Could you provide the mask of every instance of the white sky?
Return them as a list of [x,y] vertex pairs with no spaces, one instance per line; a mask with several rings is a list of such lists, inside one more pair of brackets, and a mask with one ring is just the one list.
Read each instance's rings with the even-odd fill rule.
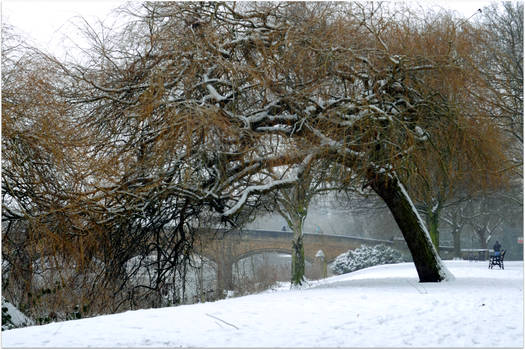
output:
[[[56,54],[63,53],[68,50],[68,45],[64,39],[64,36],[74,37],[74,29],[69,20],[76,16],[82,16],[94,24],[97,18],[113,23],[114,17],[110,15],[111,10],[124,3],[123,1],[108,0],[104,1],[46,1],[2,0],[2,20],[14,26],[29,39],[31,44]],[[414,3],[426,6],[432,4],[457,10],[466,17],[470,17],[479,8],[490,3],[486,1],[459,1],[418,1]]]
[[47,1],[43,0],[39,1],[2,0],[2,21],[14,26],[31,44],[56,54],[62,54],[71,44],[68,45],[63,37],[68,37],[75,38],[76,29],[72,23],[74,17],[81,16],[85,18],[93,24],[99,19],[112,24],[113,16],[109,15],[112,10],[125,2],[112,0],[106,1]]

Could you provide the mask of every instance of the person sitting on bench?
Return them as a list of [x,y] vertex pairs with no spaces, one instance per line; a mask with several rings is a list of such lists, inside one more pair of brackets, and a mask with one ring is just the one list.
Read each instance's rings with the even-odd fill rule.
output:
[[493,247],[494,252],[494,256],[500,256],[501,252],[501,243],[500,245],[499,241],[496,241]]

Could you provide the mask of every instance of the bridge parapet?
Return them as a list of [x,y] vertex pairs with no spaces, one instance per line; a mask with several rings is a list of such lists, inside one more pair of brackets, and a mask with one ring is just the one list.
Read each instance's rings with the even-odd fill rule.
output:
[[[219,258],[224,256],[224,249],[227,245],[233,255],[232,258],[235,261],[243,257],[250,256],[252,251],[254,254],[264,251],[291,252],[293,232],[287,231],[255,230],[235,230],[213,229],[203,229],[199,235],[199,239],[204,248],[202,252],[208,252],[207,256]],[[355,249],[359,247],[363,244],[374,245],[379,244],[392,245],[393,241],[357,237],[329,234],[307,233],[304,236],[305,257],[310,261],[315,261],[315,255],[319,250],[323,250],[327,262],[331,262],[339,255],[349,250]]]

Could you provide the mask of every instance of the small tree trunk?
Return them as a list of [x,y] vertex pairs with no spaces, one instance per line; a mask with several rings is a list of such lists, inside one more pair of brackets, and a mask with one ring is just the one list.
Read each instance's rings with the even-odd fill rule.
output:
[[487,241],[486,239],[488,235],[487,232],[486,228],[482,227],[483,228],[476,228],[475,231],[477,236],[480,243],[481,249],[488,249]]
[[389,208],[404,237],[410,251],[421,282],[439,282],[446,279],[453,279],[453,277],[442,263],[432,242],[423,222],[413,204],[405,189],[395,174],[380,173],[373,171],[369,171],[368,176],[373,189],[385,202]]
[[426,222],[428,226],[428,230],[433,244],[439,255],[439,232],[438,228],[439,222],[440,209],[438,205],[437,205],[433,208],[429,208],[429,210],[427,210],[426,217]]
[[293,286],[301,285],[304,280],[305,269],[305,265],[304,250],[302,229],[298,229],[300,230],[294,231],[294,237],[292,243],[292,261],[291,282]]
[[158,230],[155,234],[156,240],[156,249],[157,257],[156,255],[155,280],[155,292],[156,294],[154,304],[154,308],[162,307],[162,281],[161,277],[162,271],[162,267],[161,260],[162,256],[160,238],[160,233]]
[[453,232],[452,233],[453,237],[454,251],[454,258],[460,258],[462,257],[461,252],[461,246],[460,235],[461,231],[458,228],[454,228]]
[[186,295],[186,289],[187,271],[187,266],[188,262],[184,259],[183,258],[182,265],[182,295],[181,297],[182,299],[180,303],[184,304],[185,303]]

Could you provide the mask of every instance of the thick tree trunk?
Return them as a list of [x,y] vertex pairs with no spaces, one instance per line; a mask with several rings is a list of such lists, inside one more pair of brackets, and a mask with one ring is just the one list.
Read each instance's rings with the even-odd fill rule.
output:
[[225,257],[221,261],[217,262],[217,289],[216,294],[217,298],[221,299],[225,297],[225,292],[228,291],[233,290],[233,275],[232,271],[233,263],[230,258]]
[[299,193],[294,201],[283,210],[280,210],[281,215],[284,217],[294,234],[292,242],[291,280],[292,286],[299,286],[304,282],[305,268],[303,233],[304,222],[307,214],[307,203],[303,196],[304,191]]
[[216,296],[219,300],[225,297],[225,292],[230,291],[234,289],[233,284],[233,272],[232,270],[234,262],[233,257],[233,249],[232,244],[226,243],[222,239],[222,254],[221,258],[217,262],[217,287]]
[[442,263],[432,242],[423,222],[413,204],[405,189],[395,174],[380,173],[375,171],[370,171],[368,175],[372,188],[385,202],[389,208],[404,237],[410,251],[421,282],[439,282],[446,279],[452,279],[454,278]]
[[296,286],[301,285],[304,280],[305,270],[304,246],[303,242],[303,238],[302,229],[301,231],[294,232],[294,237],[292,243],[292,254],[291,283]]

